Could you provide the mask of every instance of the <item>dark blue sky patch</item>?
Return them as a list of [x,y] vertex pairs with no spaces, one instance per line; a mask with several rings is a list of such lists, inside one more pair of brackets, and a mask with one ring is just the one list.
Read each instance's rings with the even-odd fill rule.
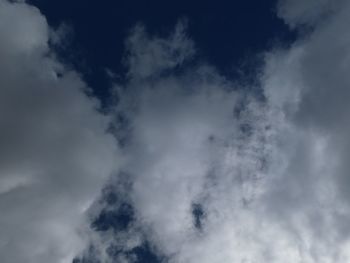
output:
[[110,229],[112,229],[115,231],[119,231],[126,230],[130,224],[133,220],[133,213],[134,215],[133,209],[129,204],[123,203],[118,209],[114,210],[102,210],[98,217],[93,221],[91,226],[94,230],[99,231],[106,231]]
[[129,181],[128,182],[129,177],[126,173],[120,172],[118,175],[118,179],[114,181],[113,178],[105,187],[102,191],[98,206],[102,207],[101,211],[96,215],[92,215],[93,219],[91,225],[92,228],[97,231],[102,231],[113,230],[114,232],[125,231],[132,223],[134,219],[134,209],[130,203],[128,199],[127,192],[130,188]]
[[115,259],[122,257],[130,260],[130,262],[139,263],[163,263],[167,262],[166,258],[159,256],[155,253],[153,251],[148,242],[146,242],[141,245],[134,248],[128,251],[125,251],[121,250],[117,247],[112,246],[108,248],[107,252],[110,257],[113,258],[117,258]]
[[126,68],[121,64],[124,52],[124,41],[132,27],[139,22],[144,23],[151,34],[166,36],[171,32],[178,19],[185,17],[189,20],[188,34],[195,41],[199,57],[215,66],[226,75],[234,78],[241,76],[254,75],[254,70],[259,60],[255,55],[278,43],[288,43],[295,38],[295,34],[290,32],[287,27],[274,13],[275,0],[257,1],[248,0],[224,1],[217,2],[206,0],[200,2],[183,0],[173,1],[104,0],[100,1],[84,0],[71,1],[67,0],[29,0],[28,2],[38,7],[46,16],[50,25],[56,28],[63,22],[71,26],[74,33],[66,41],[64,47],[60,49],[60,57],[64,59],[84,75],[85,79],[93,89],[95,94],[104,102],[108,103],[110,96],[111,80],[105,69],[109,69],[116,73],[115,77],[121,81],[125,80]]
[[155,254],[147,242],[141,246],[135,248],[130,252],[135,255],[137,260],[136,261],[135,263],[163,263],[167,262],[166,258],[162,257],[159,256]]
[[205,215],[204,209],[202,204],[198,203],[194,203],[193,205],[192,203],[192,209],[193,223],[195,228],[199,230],[202,230],[203,228],[203,222]]

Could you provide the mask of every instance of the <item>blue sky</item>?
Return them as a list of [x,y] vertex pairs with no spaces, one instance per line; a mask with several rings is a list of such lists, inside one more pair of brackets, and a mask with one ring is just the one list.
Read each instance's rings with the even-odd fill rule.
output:
[[4,263],[224,263],[350,263],[349,133],[350,59],[350,3],[344,0],[208,1],[94,1],[0,0],[0,261]]
[[[125,45],[124,41],[133,27],[138,23],[143,23],[151,34],[167,35],[172,29],[179,19],[184,18],[188,19],[188,33],[195,42],[197,47],[200,59],[214,65],[223,73],[232,78],[239,76],[242,70],[254,70],[254,64],[259,63],[259,53],[275,45],[287,45],[295,38],[294,34],[283,21],[276,16],[276,1],[226,1],[221,1],[219,5],[211,1],[201,1],[201,3],[184,1],[179,1],[167,3],[163,1],[120,1],[106,0],[100,3],[93,1],[55,1],[35,0],[30,2],[39,8],[53,27],[58,27],[64,23],[69,26],[72,31],[65,43],[61,57],[65,59],[81,72],[95,91],[96,95],[104,99],[109,96],[108,91],[111,85],[106,69],[116,72],[122,80],[126,70],[122,63],[125,50]],[[243,63],[248,65],[242,67]]]

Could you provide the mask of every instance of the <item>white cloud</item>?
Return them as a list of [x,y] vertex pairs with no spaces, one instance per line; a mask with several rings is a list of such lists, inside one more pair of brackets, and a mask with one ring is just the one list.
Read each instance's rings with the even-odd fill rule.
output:
[[110,120],[98,112],[98,102],[85,95],[86,86],[77,73],[65,70],[64,66],[58,63],[48,45],[50,30],[45,19],[36,8],[23,3],[0,0],[0,7],[0,180],[0,251],[1,263],[18,263],[22,262],[37,263],[45,262],[62,263],[69,262],[84,247],[84,212],[95,198],[106,179],[111,173],[114,166],[116,150],[115,142],[112,136],[105,133]]
[[[296,42],[289,50],[272,50],[266,54],[266,62],[260,83],[267,101],[260,101],[238,84],[231,83],[207,65],[184,66],[181,72],[166,71],[172,66],[181,64],[192,51],[187,44],[191,41],[183,37],[177,44],[182,54],[177,61],[168,52],[174,41],[172,37],[162,39],[144,34],[140,45],[134,43],[129,46],[129,59],[139,63],[129,63],[130,79],[124,92],[119,93],[122,99],[117,111],[121,111],[128,116],[131,133],[124,152],[127,161],[123,169],[129,172],[133,185],[130,195],[136,210],[137,221],[159,254],[167,256],[171,262],[238,262],[255,263],[266,262],[341,263],[350,261],[349,216],[348,176],[349,128],[347,118],[350,112],[348,104],[349,35],[347,29],[350,4],[338,1],[336,9],[326,1],[318,4],[314,1],[280,1],[279,14],[292,26],[308,23],[312,24],[314,30]],[[151,78],[145,78],[144,72],[137,65],[146,65],[150,55],[157,66]],[[201,204],[204,214],[201,219],[201,229],[194,227],[193,204]],[[317,19],[325,13],[329,15],[325,21]],[[130,39],[137,42],[137,29]],[[153,47],[152,52],[139,46]]]
[[[131,138],[124,151],[127,160],[123,170],[130,174],[133,185],[131,196],[138,221],[160,254],[168,256],[175,262],[240,262],[245,259],[259,261],[267,259],[267,254],[272,253],[279,259],[285,258],[287,252],[297,254],[295,247],[288,247],[292,242],[284,234],[282,227],[276,229],[266,216],[260,202],[267,188],[266,183],[269,169],[268,165],[275,147],[274,143],[276,124],[271,120],[274,112],[242,89],[224,78],[212,68],[205,64],[187,68],[184,73],[164,75],[164,71],[149,79],[143,79],[135,75],[139,71],[131,69],[134,75],[124,92],[120,93],[122,100],[117,110],[126,114],[130,121]],[[192,210],[194,204],[199,204],[203,207],[202,229],[196,229]],[[152,46],[161,40],[155,37],[142,40],[148,42],[147,46]],[[270,237],[281,240],[269,247],[266,246]],[[139,58],[140,49],[135,49],[130,53]],[[258,232],[262,224],[266,225],[267,230]],[[183,38],[184,47],[190,41]],[[162,49],[159,53],[168,52],[162,47],[157,47]],[[173,42],[171,37],[162,41]],[[178,64],[176,60],[165,64]],[[274,252],[277,248],[286,252]]]

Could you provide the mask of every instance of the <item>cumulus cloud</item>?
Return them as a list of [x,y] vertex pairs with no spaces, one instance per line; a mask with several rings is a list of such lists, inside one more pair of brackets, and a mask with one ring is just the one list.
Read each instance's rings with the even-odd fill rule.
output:
[[27,262],[31,263],[52,262],[56,263],[71,262],[72,258],[83,248],[86,236],[84,213],[95,198],[106,179],[111,174],[115,164],[116,145],[113,137],[107,134],[109,119],[99,112],[99,105],[97,101],[87,96],[87,86],[76,72],[66,70],[64,66],[58,63],[49,45],[49,36],[52,32],[43,16],[37,9],[23,2],[12,2],[0,0],[0,9],[0,158],[0,262],[9,263]]
[[168,38],[152,37],[138,26],[127,41],[129,74],[129,82],[116,90],[121,103],[114,109],[119,121],[123,115],[123,127],[129,131],[124,138],[123,153],[126,161],[122,168],[128,177],[131,186],[127,194],[128,200],[134,208],[134,222],[128,237],[141,232],[143,238],[150,242],[155,252],[167,258],[168,262],[244,262],[255,263],[266,262],[341,263],[350,261],[349,217],[350,213],[348,188],[349,184],[348,165],[349,141],[348,70],[349,55],[347,26],[350,5],[344,1],[286,1],[279,2],[279,15],[293,27],[312,25],[312,29],[289,48],[267,51],[265,65],[261,70],[258,87],[264,95],[262,99],[241,84],[229,81],[210,66],[191,60],[195,50],[191,41],[184,32],[185,27],[180,23]]

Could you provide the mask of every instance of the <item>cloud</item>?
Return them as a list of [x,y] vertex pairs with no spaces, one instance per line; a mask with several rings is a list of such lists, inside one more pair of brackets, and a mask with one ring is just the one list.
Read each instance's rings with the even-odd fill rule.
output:
[[87,96],[88,88],[76,72],[67,70],[55,59],[55,55],[49,45],[51,31],[45,19],[37,9],[23,2],[11,2],[0,0],[0,7],[0,142],[0,249],[1,261],[5,263],[31,262],[35,263],[48,262],[71,262],[72,258],[83,248],[86,241],[85,218],[84,213],[96,197],[103,184],[115,167],[117,147],[113,136],[106,133],[110,119],[99,112],[99,105],[96,100]]
[[277,14],[290,26],[295,29],[298,29],[298,27],[303,25],[314,26],[321,22],[340,7],[343,1],[344,0],[337,0],[333,1],[329,0],[305,0],[307,1],[299,0],[279,0],[277,6]]
[[[174,34],[164,38],[150,36],[137,26],[127,42],[129,73],[129,82],[116,88],[120,103],[115,109],[118,121],[123,116],[122,126],[128,130],[122,150],[126,161],[121,169],[128,175],[131,186],[127,196],[134,209],[133,225],[158,255],[166,257],[169,262],[234,262],[341,263],[350,261],[349,247],[350,243],[349,235],[348,155],[350,148],[348,143],[349,125],[347,119],[349,114],[348,97],[348,16],[350,5],[340,1],[333,5],[329,2],[301,1],[279,1],[279,15],[293,27],[302,27],[306,24],[312,25],[312,30],[302,36],[288,49],[273,49],[266,52],[265,66],[260,70],[258,89],[262,90],[265,99],[260,99],[242,84],[229,81],[212,67],[194,60],[194,46],[182,31],[186,28],[178,25]],[[174,45],[180,53],[173,57]],[[323,14],[327,14],[327,20],[322,20]],[[177,34],[184,37],[173,38]]]
[[129,77],[134,78],[143,78],[150,77],[166,70],[170,70],[182,64],[186,60],[194,54],[193,42],[187,38],[185,32],[186,21],[182,20],[178,24],[173,34],[167,40],[160,38],[153,38],[148,34],[143,25],[140,24],[134,27],[133,31],[127,39],[126,42],[126,50],[127,56],[125,62],[129,70],[128,73]]
[[[294,253],[293,247],[288,247],[290,241],[281,227],[276,226],[270,222],[271,217],[267,217],[261,204],[267,187],[268,166],[276,146],[274,140],[277,130],[273,117],[277,114],[254,95],[222,76],[212,67],[203,63],[183,64],[186,60],[190,62],[193,48],[188,51],[190,39],[184,38],[177,42],[177,48],[184,53],[179,55],[181,61],[170,55],[165,55],[154,63],[162,66],[164,56],[169,60],[150,77],[145,78],[142,69],[138,76],[138,67],[129,69],[133,74],[126,87],[118,87],[117,92],[120,100],[115,112],[128,120],[128,136],[123,152],[126,161],[121,170],[128,174],[132,185],[128,197],[134,208],[136,225],[158,254],[166,257],[172,262],[240,262],[244,260],[267,260],[269,254],[279,259],[286,258],[287,249]],[[160,42],[169,44],[157,46],[159,54],[168,54],[167,46],[173,46],[174,39],[172,33],[168,38],[150,37],[142,39],[143,46],[154,46]],[[141,58],[145,51],[137,45],[128,46],[131,61]],[[169,71],[168,65],[181,65],[182,71]],[[176,34],[186,28],[179,24],[175,30]],[[271,237],[277,240],[273,246],[267,244]],[[266,225],[267,231],[260,231],[262,225]],[[133,34],[130,39],[138,39]]]
[[[313,248],[315,256],[317,262],[346,262],[349,260],[348,243],[349,226],[346,222],[349,218],[349,197],[348,193],[349,179],[349,168],[347,158],[349,151],[349,125],[347,120],[350,110],[346,99],[349,95],[349,78],[346,72],[349,67],[348,58],[350,51],[347,44],[350,36],[345,28],[349,21],[348,15],[350,6],[347,2],[339,2],[339,9],[327,19],[327,23],[319,23],[314,29],[313,33],[296,43],[292,49],[287,51],[276,61],[269,60],[268,67],[274,64],[284,65],[276,71],[269,71],[266,91],[270,94],[279,95],[287,90],[272,84],[279,76],[283,76],[283,83],[289,83],[284,86],[295,92],[294,112],[286,118],[301,135],[298,142],[294,147],[295,154],[289,163],[287,174],[299,190],[285,187],[285,197],[297,204],[296,209],[307,206],[307,211],[302,216],[313,222],[309,228],[313,233],[314,239],[323,248]],[[290,61],[288,65],[283,61]],[[322,250],[328,251],[322,254]]]
[[[265,64],[261,69],[255,89],[225,78],[214,67],[196,59],[196,47],[186,33],[186,22],[180,21],[173,32],[166,37],[151,36],[142,25],[136,26],[126,41],[127,83],[115,85],[116,105],[112,106],[112,117],[101,115],[97,101],[87,95],[88,89],[78,74],[58,62],[48,42],[59,43],[59,33],[52,31],[38,10],[24,3],[0,0],[0,144],[0,252],[3,263],[30,262],[69,262],[86,246],[90,246],[86,254],[107,262],[134,262],[148,251],[147,257],[170,262],[211,263],[221,262],[253,263],[268,262],[341,263],[350,261],[349,194],[348,156],[350,152],[348,114],[349,80],[348,73],[350,36],[348,30],[350,5],[345,1],[279,1],[278,14],[290,26],[300,30],[306,25],[312,28],[287,49],[273,49],[266,52]],[[91,225],[93,232],[87,231],[86,211],[93,221]],[[97,196],[103,184],[107,184],[98,202]],[[115,137],[105,131],[113,125]],[[115,171],[115,177],[106,180]]]

